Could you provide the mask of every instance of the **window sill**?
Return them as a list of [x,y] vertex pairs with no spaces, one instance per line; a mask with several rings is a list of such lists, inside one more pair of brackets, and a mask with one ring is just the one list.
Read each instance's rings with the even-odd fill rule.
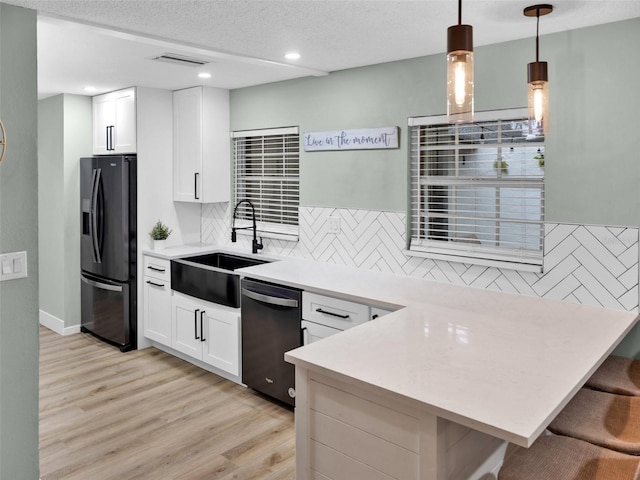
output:
[[492,260],[473,257],[462,256],[453,254],[442,254],[411,250],[404,250],[403,253],[407,256],[426,258],[437,260],[484,266],[535,273],[542,273],[543,269],[542,265],[531,264],[508,261]]

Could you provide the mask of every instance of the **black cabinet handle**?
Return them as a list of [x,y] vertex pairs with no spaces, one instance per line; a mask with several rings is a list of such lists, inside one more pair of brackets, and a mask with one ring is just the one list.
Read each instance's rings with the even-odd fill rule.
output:
[[106,150],[109,151],[110,149],[110,128],[108,125],[105,129],[106,133]]
[[113,132],[114,126],[112,125],[106,127],[106,131],[107,135],[106,142],[107,143],[106,148],[107,151],[111,151],[115,150],[114,146],[113,145]]
[[205,311],[201,311],[200,316],[200,322],[201,338],[201,342],[204,342],[205,340],[204,336],[203,323],[203,318],[205,313],[206,313]]
[[316,311],[317,312],[333,316],[344,319],[347,319],[351,317],[349,315],[345,315],[334,313],[335,312],[326,311],[320,308],[317,308]]
[[152,270],[163,273],[165,272],[165,269],[162,269],[151,266],[146,267],[151,270]]
[[194,325],[195,339],[197,340],[201,338],[198,335],[198,327],[197,323],[198,319],[198,312],[201,310],[197,309],[194,312]]
[[199,199],[198,190],[198,183],[199,173],[195,173],[194,176],[194,195],[195,199]]
[[309,330],[308,329],[307,327],[302,327],[301,330],[301,343],[303,346],[308,344],[307,343],[305,340],[305,331]]
[[149,280],[145,283],[158,287],[163,287],[166,285],[162,284],[159,284],[152,281],[149,281]]

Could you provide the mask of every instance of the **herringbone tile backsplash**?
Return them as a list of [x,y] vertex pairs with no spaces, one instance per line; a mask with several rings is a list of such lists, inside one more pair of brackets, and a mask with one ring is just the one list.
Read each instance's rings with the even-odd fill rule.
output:
[[[298,242],[263,238],[265,253],[307,258],[322,262],[340,264],[430,279],[437,281],[523,294],[630,311],[638,311],[638,283],[639,229],[635,228],[557,224],[546,223],[545,231],[544,273],[533,273],[408,256],[403,253],[406,247],[406,213],[319,207],[300,207],[300,236]],[[230,244],[230,203],[203,205],[201,232],[203,242],[224,245]],[[329,233],[328,217],[339,219],[340,233]],[[238,243],[250,250],[250,237],[239,236]]]

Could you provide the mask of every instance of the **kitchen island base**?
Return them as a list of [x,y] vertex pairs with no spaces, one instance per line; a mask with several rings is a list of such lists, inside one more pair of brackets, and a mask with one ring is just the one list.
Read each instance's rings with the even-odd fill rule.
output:
[[477,480],[495,479],[503,461],[508,442],[439,417],[422,409],[396,394],[358,382],[345,382],[296,365],[296,406],[295,413],[297,464],[297,479],[332,480],[363,478],[371,480],[385,479],[444,480]]

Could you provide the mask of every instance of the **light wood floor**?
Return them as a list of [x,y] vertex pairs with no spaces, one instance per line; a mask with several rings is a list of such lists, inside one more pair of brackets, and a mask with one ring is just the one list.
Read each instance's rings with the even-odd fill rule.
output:
[[147,479],[160,480],[189,479],[198,480],[221,479],[294,479],[295,450],[293,413],[253,392],[154,348],[124,353],[86,334],[63,337],[41,326],[40,335],[40,462],[42,480],[113,480]]

